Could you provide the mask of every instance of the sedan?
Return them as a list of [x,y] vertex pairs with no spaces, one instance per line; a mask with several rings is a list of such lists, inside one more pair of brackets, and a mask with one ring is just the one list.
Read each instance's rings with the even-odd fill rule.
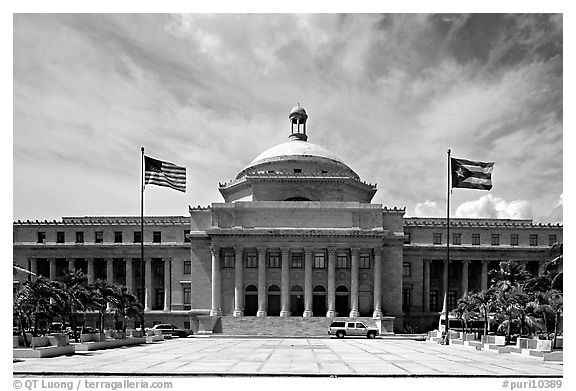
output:
[[171,324],[157,324],[150,329],[153,330],[159,330],[164,334],[175,336],[182,338],[185,338],[193,335],[193,331],[188,329],[181,329]]

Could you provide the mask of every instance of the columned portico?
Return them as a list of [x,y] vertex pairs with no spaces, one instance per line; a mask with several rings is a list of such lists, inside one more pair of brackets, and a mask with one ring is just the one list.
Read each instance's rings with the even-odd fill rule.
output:
[[212,245],[210,248],[212,261],[211,259],[212,267],[211,271],[212,281],[212,295],[210,316],[222,316],[221,307],[221,282],[220,261],[219,257],[220,253],[220,248],[216,246]]
[[281,248],[281,306],[280,317],[288,317],[290,314],[289,310],[290,306],[289,278],[289,262],[290,248]]
[[374,248],[374,291],[373,289],[374,296],[374,307],[373,318],[381,318],[383,315],[381,308],[382,292],[382,260],[383,248]]
[[238,317],[243,315],[243,306],[244,308],[243,300],[244,296],[243,287],[243,265],[242,261],[243,255],[243,247],[234,247],[235,255],[235,273],[234,296],[234,309],[233,316]]
[[106,258],[106,280],[108,284],[112,284],[113,282],[113,259],[111,258]]
[[305,271],[304,294],[304,299],[305,309],[302,317],[310,317],[313,315],[312,310],[313,303],[312,280],[312,275],[313,257],[314,253],[312,248],[304,248],[305,260]]
[[328,248],[328,294],[327,301],[328,307],[326,317],[331,318],[335,317],[336,314],[335,309],[335,291],[336,287],[335,282],[336,253],[336,248]]
[[352,253],[351,262],[351,309],[349,317],[353,318],[357,318],[359,316],[358,305],[358,289],[359,285],[358,276],[359,265],[360,247],[353,247],[351,250]]
[[258,255],[258,306],[257,317],[265,317],[267,314],[267,299],[266,276],[266,247],[257,247]]

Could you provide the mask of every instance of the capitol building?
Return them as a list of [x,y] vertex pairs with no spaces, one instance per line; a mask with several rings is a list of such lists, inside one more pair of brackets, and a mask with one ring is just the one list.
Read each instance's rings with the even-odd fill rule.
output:
[[[272,318],[279,319],[277,325],[316,322],[330,323],[333,318],[392,319],[395,331],[416,330],[422,332],[436,328],[446,291],[449,309],[467,292],[485,289],[490,283],[488,273],[504,260],[522,261],[533,276],[542,273],[545,262],[549,260],[551,244],[562,241],[562,225],[536,224],[530,220],[450,218],[450,237],[446,237],[446,218],[405,217],[405,208],[371,203],[377,190],[376,185],[363,181],[358,173],[331,152],[308,141],[307,112],[299,105],[290,111],[286,131],[288,140],[261,153],[232,179],[218,185],[223,200],[206,207],[188,207],[186,216],[146,216],[143,236],[140,230],[140,216],[103,216],[65,217],[57,221],[14,221],[13,254],[15,263],[37,274],[55,279],[72,269],[83,269],[91,283],[99,278],[122,284],[141,297],[144,286],[146,326],[158,323],[173,323],[179,327],[198,328],[198,319],[214,319],[215,332],[238,332],[242,325],[253,327]],[[145,279],[141,280],[140,241],[145,245]],[[14,289],[18,290],[26,276],[14,275]],[[445,269],[447,240],[450,244],[450,262]],[[446,269],[449,279],[443,278]]]

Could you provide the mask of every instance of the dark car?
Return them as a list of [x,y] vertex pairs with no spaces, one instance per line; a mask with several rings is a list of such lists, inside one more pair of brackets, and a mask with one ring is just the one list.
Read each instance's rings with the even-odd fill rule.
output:
[[193,335],[193,331],[188,329],[181,329],[171,324],[157,324],[150,329],[153,330],[159,330],[163,333],[162,334],[180,337],[181,338],[185,338]]

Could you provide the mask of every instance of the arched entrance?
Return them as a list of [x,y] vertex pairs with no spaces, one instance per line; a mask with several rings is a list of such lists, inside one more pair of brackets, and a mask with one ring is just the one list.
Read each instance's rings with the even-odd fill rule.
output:
[[326,289],[322,286],[319,285],[313,288],[313,306],[312,310],[313,312],[313,316],[325,316],[327,311],[326,300]]
[[258,296],[257,287],[253,285],[249,285],[245,290],[244,307],[244,316],[256,316],[258,308]]
[[268,301],[267,316],[279,316],[281,308],[280,301],[281,298],[280,293],[280,288],[276,285],[271,285],[268,289]]
[[290,306],[291,316],[302,316],[304,309],[304,295],[303,288],[298,285],[296,285],[291,288],[290,295]]
[[347,287],[341,285],[336,288],[335,301],[335,306],[336,316],[343,317],[347,317],[350,311],[349,300],[349,291]]

